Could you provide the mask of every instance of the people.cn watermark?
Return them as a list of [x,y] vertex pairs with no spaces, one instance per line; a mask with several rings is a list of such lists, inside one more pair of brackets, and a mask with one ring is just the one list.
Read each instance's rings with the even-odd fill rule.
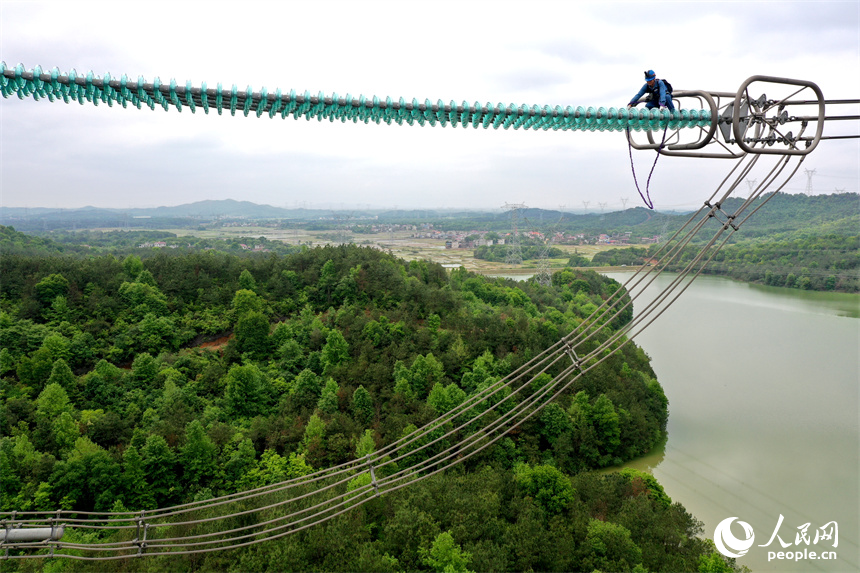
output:
[[[773,550],[768,550],[768,561],[777,560],[836,560],[837,552],[828,550],[828,545],[833,548],[838,547],[838,525],[836,521],[832,521],[810,531],[811,522],[797,526],[793,543],[784,541],[779,533],[785,518],[781,513],[775,527],[767,543],[756,546],[759,547],[770,547],[776,539],[783,550],[781,552],[775,545]],[[719,552],[728,557],[737,558],[744,556],[754,546],[755,534],[751,525],[734,517],[729,517],[720,522],[716,527],[714,533],[714,543]],[[731,530],[731,525],[736,520],[743,532],[743,538],[736,537]],[[810,545],[816,546],[810,550]],[[794,548],[786,551],[790,547]]]

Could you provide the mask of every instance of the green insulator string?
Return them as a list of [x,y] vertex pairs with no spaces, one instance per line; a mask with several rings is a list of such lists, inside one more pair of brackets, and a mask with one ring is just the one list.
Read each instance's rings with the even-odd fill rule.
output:
[[202,110],[207,115],[212,108],[220,115],[226,108],[234,117],[239,110],[246,117],[253,113],[257,118],[274,116],[347,122],[424,125],[448,127],[569,131],[657,131],[707,127],[711,124],[710,110],[688,109],[669,110],[604,107],[518,105],[442,102],[411,100],[347,95],[341,99],[336,93],[328,96],[321,92],[312,97],[309,91],[299,94],[293,89],[286,95],[279,89],[273,93],[265,88],[256,93],[250,85],[243,91],[234,84],[226,91],[219,82],[215,89],[208,88],[206,81],[196,88],[189,80],[179,85],[174,78],[166,85],[157,77],[149,84],[142,76],[131,82],[125,74],[115,80],[109,73],[100,78],[91,71],[81,76],[74,69],[62,74],[56,67],[46,73],[39,66],[27,71],[20,63],[12,69],[0,61],[0,91],[5,99],[15,95],[20,99],[26,99],[70,102],[130,106],[140,109],[145,106],[152,110],[158,105],[168,112],[172,106],[179,112]]

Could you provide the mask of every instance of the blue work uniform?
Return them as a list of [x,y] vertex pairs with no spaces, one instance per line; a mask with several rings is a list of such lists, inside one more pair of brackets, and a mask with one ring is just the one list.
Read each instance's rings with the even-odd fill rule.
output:
[[635,105],[642,96],[647,92],[650,94],[650,98],[646,103],[646,108],[651,109],[657,106],[666,107],[671,111],[675,111],[671,93],[667,92],[663,80],[657,79],[654,83],[654,87],[648,86],[647,81],[636,95],[632,99],[629,103]]

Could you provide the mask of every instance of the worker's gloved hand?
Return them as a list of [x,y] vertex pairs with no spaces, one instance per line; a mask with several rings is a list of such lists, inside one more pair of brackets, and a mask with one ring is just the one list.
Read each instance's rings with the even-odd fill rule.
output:
[[660,110],[666,110],[667,108],[667,106],[660,106]]
[[632,104],[627,104],[627,108],[629,109],[635,106]]

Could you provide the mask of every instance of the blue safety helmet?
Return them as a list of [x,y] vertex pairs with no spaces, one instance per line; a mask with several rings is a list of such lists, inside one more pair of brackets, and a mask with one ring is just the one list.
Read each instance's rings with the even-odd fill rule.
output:
[[644,71],[645,76],[645,80],[648,81],[654,80],[656,79],[656,75],[654,71],[653,70],[649,70],[645,72]]

